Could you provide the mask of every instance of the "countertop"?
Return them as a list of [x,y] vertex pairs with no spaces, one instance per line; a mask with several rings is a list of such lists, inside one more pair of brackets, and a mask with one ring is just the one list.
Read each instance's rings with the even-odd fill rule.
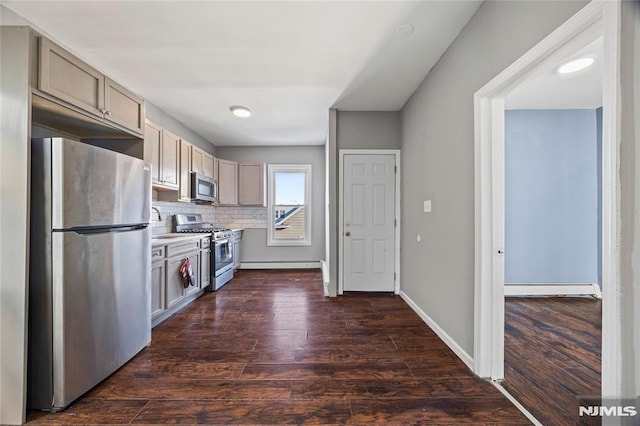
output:
[[168,233],[164,234],[152,235],[151,242],[152,247],[155,247],[168,244],[172,244],[176,242],[186,241],[191,240],[198,240],[203,238],[207,236],[207,234],[196,234],[174,233]]
[[[151,241],[152,247],[155,247],[168,244],[172,244],[176,242],[192,240],[193,239],[197,240],[205,237],[209,234],[196,233],[194,234],[186,233],[167,233],[163,234],[152,235]],[[233,229],[230,231],[238,231],[242,232],[244,230],[241,228],[239,229]]]

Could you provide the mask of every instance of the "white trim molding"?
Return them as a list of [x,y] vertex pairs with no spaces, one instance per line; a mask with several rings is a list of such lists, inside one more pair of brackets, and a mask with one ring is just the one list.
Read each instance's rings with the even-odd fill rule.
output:
[[401,185],[400,150],[390,149],[341,149],[339,152],[339,175],[338,182],[339,192],[338,199],[339,203],[338,234],[338,295],[342,295],[344,291],[344,267],[343,263],[344,243],[343,238],[344,230],[343,226],[344,222],[344,190],[343,186],[344,178],[344,156],[349,154],[358,155],[394,155],[396,171],[395,178],[395,215],[396,221],[395,234],[394,267],[395,271],[394,294],[398,295],[400,292],[400,248],[401,223],[401,198],[400,191]]
[[441,339],[465,364],[472,371],[474,371],[474,361],[472,357],[449,335],[410,298],[407,294],[402,291],[400,291],[399,295]]
[[317,269],[321,268],[321,261],[313,262],[273,262],[242,262],[239,269]]
[[503,395],[531,421],[534,426],[545,426],[535,418],[519,401],[517,401],[499,382],[491,381],[489,382],[494,385]]
[[619,288],[619,192],[619,103],[620,1],[592,1],[474,94],[475,213],[475,284],[474,357],[476,374],[496,380],[502,379],[504,374],[504,128],[504,97],[525,80],[543,71],[599,37],[603,37],[604,52],[603,87],[603,229],[602,233],[603,249],[602,271],[603,305],[603,319],[602,394],[606,396],[621,395],[620,301]]
[[330,277],[330,270],[329,268],[326,260],[321,260],[320,262],[320,266],[322,271],[323,281],[323,288],[324,292],[323,292],[325,297],[329,297],[330,295],[329,291]]
[[520,283],[516,284],[505,283],[504,293],[504,297],[532,296],[592,296],[601,300],[602,296],[599,285],[592,283],[551,283],[547,284],[537,283],[539,284],[532,283],[524,284]]
[[[312,168],[312,164],[267,164],[267,171],[267,246],[311,246],[311,233],[312,213],[311,204],[312,196],[311,192]],[[304,238],[294,239],[292,238],[276,238],[275,207],[279,205],[276,202],[276,182],[275,175],[281,173],[292,173],[304,175],[304,203],[285,206],[295,213],[299,210],[294,210],[295,208],[304,207]]]

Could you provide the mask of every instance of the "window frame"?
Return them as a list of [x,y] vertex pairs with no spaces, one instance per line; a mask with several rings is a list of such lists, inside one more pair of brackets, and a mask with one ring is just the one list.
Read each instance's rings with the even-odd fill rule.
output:
[[[312,168],[312,164],[267,164],[267,179],[268,183],[267,200],[267,246],[308,246],[312,245],[311,234],[311,190]],[[304,185],[305,191],[303,204],[305,212],[305,239],[280,239],[276,238],[275,233],[276,229],[275,224],[275,207],[279,205],[275,203],[275,175],[278,173],[304,173],[305,177],[305,181]]]

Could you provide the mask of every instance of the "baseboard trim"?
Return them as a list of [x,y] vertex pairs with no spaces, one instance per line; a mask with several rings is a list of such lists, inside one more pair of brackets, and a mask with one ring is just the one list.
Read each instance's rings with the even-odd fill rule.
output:
[[582,283],[560,284],[556,283],[550,284],[509,284],[505,283],[504,290],[505,297],[524,296],[578,296],[582,295],[591,296],[602,299],[600,287],[596,284],[590,283]]
[[242,262],[239,269],[317,269],[321,267],[320,261],[316,262]]
[[532,414],[503,387],[501,383],[499,383],[492,381],[488,381],[492,384],[519,410],[532,422],[534,426],[543,426]]
[[441,339],[467,366],[472,372],[475,372],[473,358],[463,349],[459,345],[454,339],[450,336],[430,317],[402,290],[399,292],[400,296]]
[[329,291],[330,275],[328,266],[326,261],[321,259],[320,264],[321,268],[323,277],[323,286],[324,294],[325,298],[330,296]]

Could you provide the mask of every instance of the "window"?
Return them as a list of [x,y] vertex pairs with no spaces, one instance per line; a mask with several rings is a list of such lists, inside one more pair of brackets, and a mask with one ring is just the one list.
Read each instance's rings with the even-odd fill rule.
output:
[[267,246],[288,246],[311,245],[311,240],[310,230],[311,212],[309,207],[311,198],[310,188],[311,176],[311,165],[269,165],[268,166],[268,222],[269,226]]

